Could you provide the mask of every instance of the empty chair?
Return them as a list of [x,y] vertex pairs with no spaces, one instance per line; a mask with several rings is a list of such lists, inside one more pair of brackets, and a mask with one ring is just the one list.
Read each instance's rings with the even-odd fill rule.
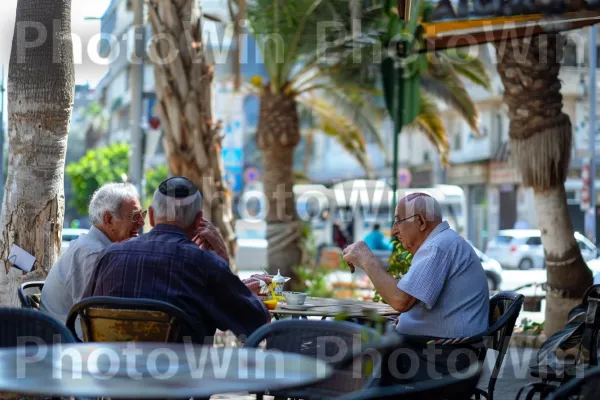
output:
[[600,367],[594,367],[596,368],[591,368],[585,371],[584,377],[572,379],[567,383],[563,385],[555,392],[548,397],[548,400],[568,400],[573,398],[573,396],[578,396],[577,399],[582,400],[588,400],[597,399],[600,395]]
[[203,343],[205,339],[204,331],[201,323],[192,321],[189,316],[179,308],[165,302],[149,299],[139,299],[98,296],[85,299],[74,305],[69,314],[67,321],[67,327],[77,337],[76,324],[77,317],[80,321],[83,341],[90,342],[119,342],[128,341],[151,342],[182,342],[187,336],[195,343]]
[[482,371],[483,363],[475,363],[468,367],[467,369],[451,375],[447,375],[437,379],[432,379],[415,383],[398,385],[379,388],[372,388],[363,390],[350,394],[334,398],[334,400],[393,400],[397,399],[404,400],[465,400],[470,398],[470,388],[476,385],[480,378]]
[[17,290],[19,299],[21,304],[21,308],[40,309],[40,304],[41,292],[44,285],[44,281],[29,281],[21,284]]
[[402,336],[395,334],[382,336],[375,330],[354,323],[331,321],[299,320],[286,320],[271,323],[260,328],[246,340],[245,347],[260,347],[301,354],[318,358],[331,363],[336,371],[329,379],[314,385],[296,390],[269,394],[277,397],[306,398],[329,398],[349,393],[366,388],[378,386],[382,370],[382,363],[387,353],[400,346],[402,341]]
[[36,343],[30,340],[25,343],[25,338],[36,338],[40,344],[45,344],[50,345],[56,342],[65,343],[75,343],[76,339],[62,323],[48,314],[30,309],[16,308],[0,308],[0,347],[14,347],[26,344],[32,345]]

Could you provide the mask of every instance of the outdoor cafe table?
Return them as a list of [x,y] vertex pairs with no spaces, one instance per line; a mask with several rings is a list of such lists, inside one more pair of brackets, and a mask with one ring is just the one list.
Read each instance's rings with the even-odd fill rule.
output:
[[215,394],[239,392],[261,393],[267,390],[276,390],[296,388],[315,383],[327,378],[333,373],[332,369],[321,360],[296,354],[241,348],[218,348],[185,344],[143,343],[92,343],[30,346],[0,350],[0,391],[21,394],[71,397],[152,398],[207,398]]
[[276,320],[283,316],[290,316],[294,319],[313,317],[321,317],[323,320],[329,317],[335,317],[342,313],[351,318],[357,318],[366,317],[366,313],[370,312],[374,312],[381,316],[396,316],[400,314],[390,306],[384,303],[373,302],[369,301],[347,300],[340,300],[327,298],[311,297],[307,297],[305,301],[305,305],[311,305],[308,309],[302,311],[287,309],[284,304],[278,304],[274,310],[269,310]]

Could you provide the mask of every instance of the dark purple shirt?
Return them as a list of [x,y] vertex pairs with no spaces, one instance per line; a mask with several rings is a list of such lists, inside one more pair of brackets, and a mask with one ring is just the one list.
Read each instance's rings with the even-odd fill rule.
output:
[[157,225],[150,232],[124,242],[111,244],[100,258],[88,282],[82,298],[97,296],[107,296],[131,298],[145,298],[164,301],[180,308],[192,318],[203,325],[207,336],[214,336],[216,328],[223,331],[230,330],[237,335],[249,335],[269,320],[268,311],[262,303],[229,268],[226,262],[214,253],[203,250],[188,238],[184,231],[177,227],[169,225]]

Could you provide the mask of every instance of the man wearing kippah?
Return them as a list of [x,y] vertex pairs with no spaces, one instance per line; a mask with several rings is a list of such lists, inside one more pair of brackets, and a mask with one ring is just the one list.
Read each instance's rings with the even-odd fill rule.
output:
[[244,282],[231,272],[225,246],[222,239],[212,224],[202,216],[202,197],[197,187],[185,177],[173,177],[163,182],[155,192],[149,212],[150,222],[153,228],[150,232],[128,241],[109,246],[99,261],[82,297],[107,296],[131,298],[144,298],[164,301],[180,308],[204,327],[207,337],[214,336],[216,329],[223,331],[231,330],[234,334],[248,336],[258,328],[270,320],[268,311],[256,295],[258,280]]

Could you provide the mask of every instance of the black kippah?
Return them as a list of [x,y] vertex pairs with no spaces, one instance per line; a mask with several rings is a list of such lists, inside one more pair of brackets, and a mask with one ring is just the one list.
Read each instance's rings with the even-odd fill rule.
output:
[[169,197],[180,198],[185,198],[194,195],[199,191],[197,187],[188,179],[184,177],[179,176],[177,177],[173,177],[166,180],[160,184],[159,189],[160,193]]

